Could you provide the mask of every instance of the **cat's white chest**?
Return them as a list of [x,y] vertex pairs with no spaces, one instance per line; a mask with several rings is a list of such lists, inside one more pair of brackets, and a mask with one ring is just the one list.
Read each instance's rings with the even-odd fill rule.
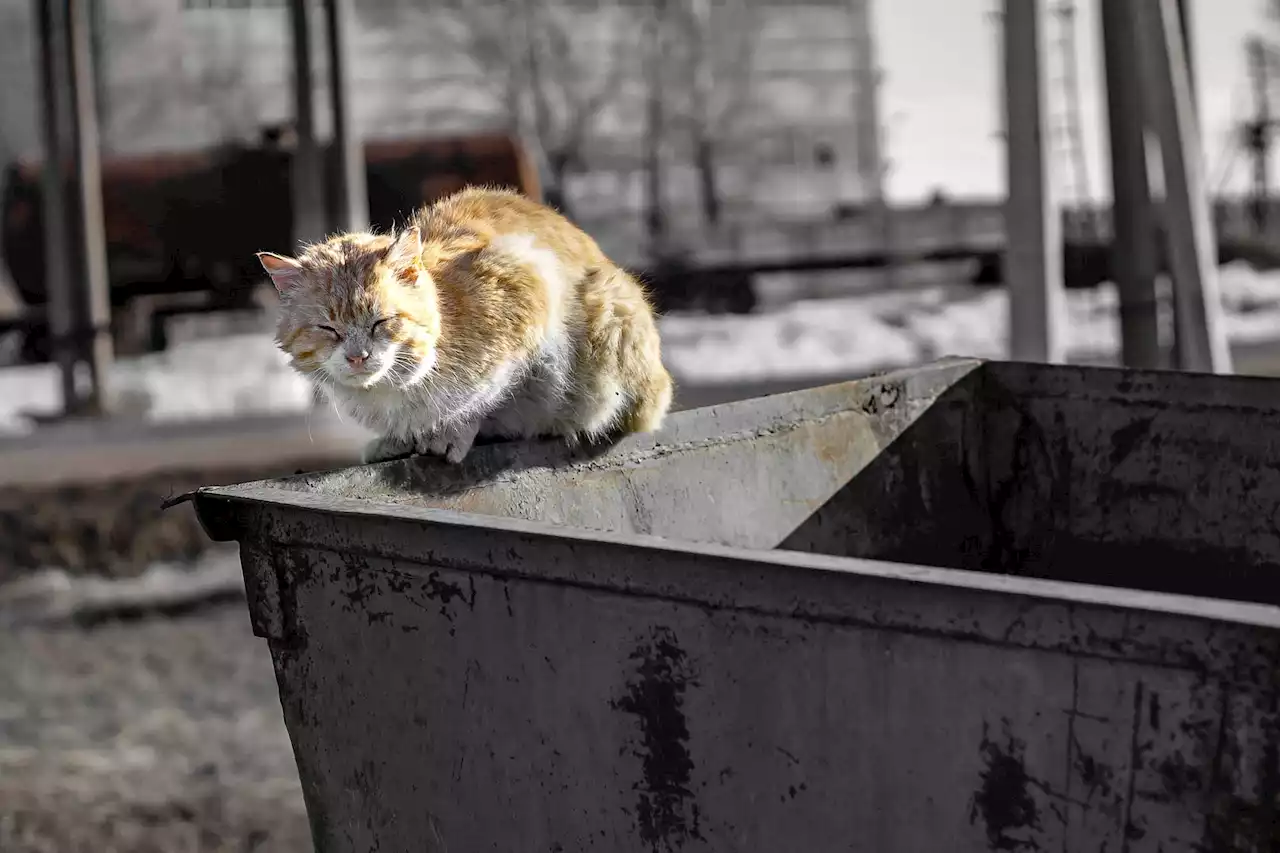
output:
[[553,433],[562,411],[567,391],[571,383],[571,344],[566,337],[558,336],[547,341],[536,357],[518,374],[519,379],[511,384],[510,389],[499,405],[490,411],[480,429],[481,434],[512,438],[533,437]]
[[331,390],[330,395],[338,408],[366,427],[380,434],[409,436],[429,429],[438,418],[428,400],[417,399],[401,389],[392,387],[376,387],[368,389],[352,389],[339,387]]

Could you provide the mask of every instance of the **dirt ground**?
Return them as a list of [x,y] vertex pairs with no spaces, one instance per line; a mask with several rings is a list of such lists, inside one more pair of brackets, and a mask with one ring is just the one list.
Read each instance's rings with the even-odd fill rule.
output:
[[268,649],[251,631],[244,602],[224,597],[182,616],[131,613],[132,619],[59,620],[6,626],[0,639],[0,807],[0,849],[8,853],[188,853],[192,851],[310,851],[309,833],[292,753],[281,715]]

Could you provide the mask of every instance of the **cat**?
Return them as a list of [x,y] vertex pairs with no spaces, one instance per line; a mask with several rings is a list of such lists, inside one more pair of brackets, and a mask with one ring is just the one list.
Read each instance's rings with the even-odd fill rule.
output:
[[673,382],[662,362],[659,332],[652,307],[639,281],[609,260],[594,240],[557,211],[513,191],[471,186],[419,210],[398,234],[350,233],[308,247],[296,258],[261,251],[257,256],[281,296],[276,341],[297,371],[320,387],[339,409],[378,434],[362,455],[367,464],[417,453],[444,456],[451,464],[463,461],[478,436],[505,438],[559,437],[572,446],[626,433],[647,433],[659,429],[672,403]]

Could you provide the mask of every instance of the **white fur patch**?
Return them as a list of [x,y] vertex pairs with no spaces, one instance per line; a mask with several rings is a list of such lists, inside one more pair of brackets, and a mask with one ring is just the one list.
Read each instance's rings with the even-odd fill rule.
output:
[[621,411],[628,400],[621,385],[617,381],[609,380],[601,383],[595,394],[582,400],[578,410],[573,413],[574,422],[581,424],[584,432],[592,436],[603,434],[615,424]]
[[536,245],[534,235],[527,233],[497,235],[490,243],[491,250],[506,256],[532,269],[542,281],[549,295],[549,309],[547,337],[555,337],[560,333],[563,323],[563,304],[568,283],[563,265],[555,253],[548,248]]

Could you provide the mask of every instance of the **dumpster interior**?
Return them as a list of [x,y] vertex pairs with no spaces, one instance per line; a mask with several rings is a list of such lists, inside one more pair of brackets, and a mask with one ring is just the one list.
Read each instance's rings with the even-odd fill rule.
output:
[[757,549],[784,549],[1240,600],[1274,602],[1268,581],[1280,560],[1280,427],[1272,379],[950,359],[848,383],[673,414],[659,436],[632,436],[606,453],[567,450],[557,442],[479,446],[461,467],[423,457],[275,481],[269,485],[309,493],[508,517],[592,530]]

